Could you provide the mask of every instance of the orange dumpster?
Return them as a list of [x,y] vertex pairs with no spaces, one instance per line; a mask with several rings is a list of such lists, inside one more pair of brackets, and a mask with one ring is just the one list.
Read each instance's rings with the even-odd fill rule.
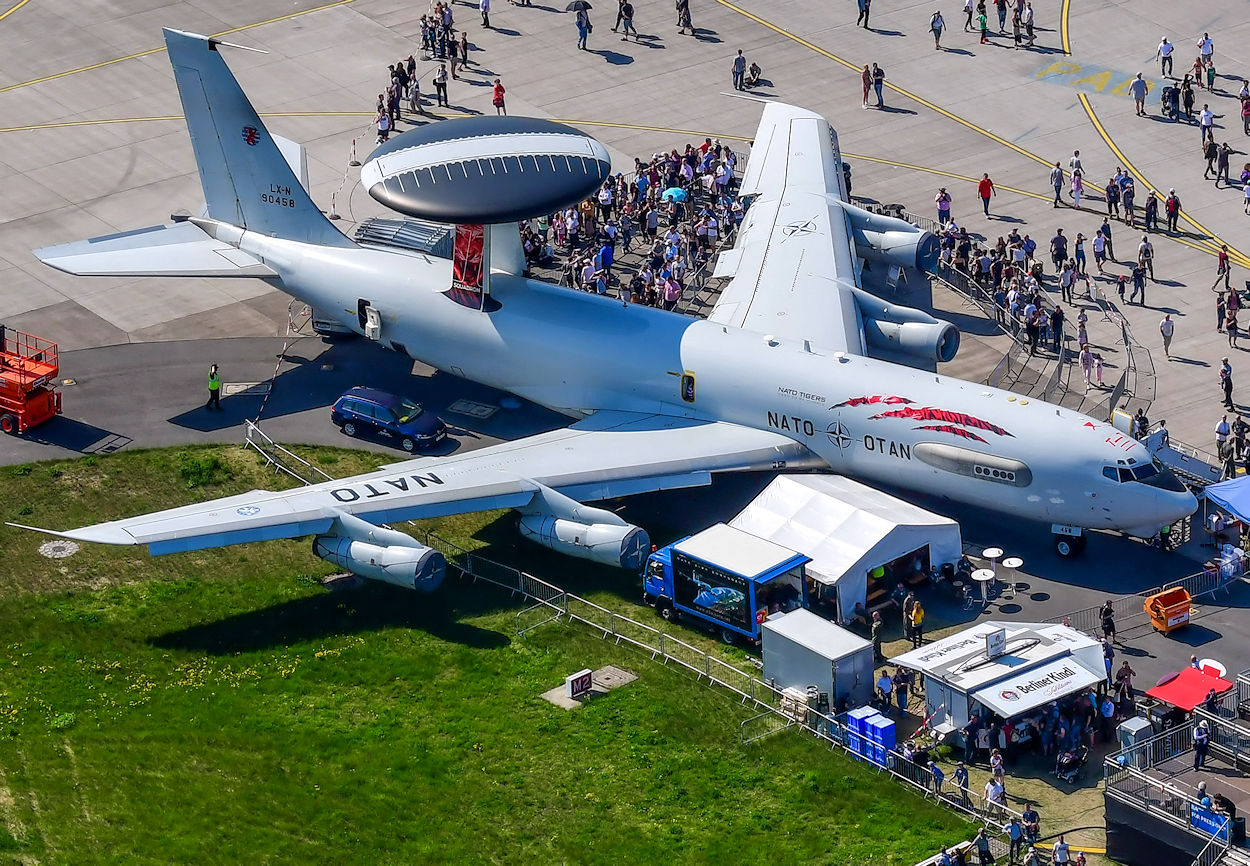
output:
[[1151,620],[1152,627],[1161,632],[1169,633],[1188,624],[1190,620],[1191,595],[1179,586],[1147,597],[1144,601],[1144,607]]

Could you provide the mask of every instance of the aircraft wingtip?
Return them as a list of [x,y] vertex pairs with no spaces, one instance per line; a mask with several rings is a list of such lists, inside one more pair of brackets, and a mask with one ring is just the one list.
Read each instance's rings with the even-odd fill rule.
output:
[[104,524],[67,531],[58,531],[6,521],[5,525],[46,535],[77,541],[117,545],[133,545],[140,543],[131,535],[122,529]]

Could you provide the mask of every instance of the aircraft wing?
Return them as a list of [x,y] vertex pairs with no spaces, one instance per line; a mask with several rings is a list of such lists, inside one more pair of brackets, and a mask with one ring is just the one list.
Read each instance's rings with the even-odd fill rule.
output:
[[63,532],[22,527],[80,541],[128,545],[146,544],[153,555],[326,532],[338,514],[348,513],[377,524],[459,513],[526,506],[544,486],[578,501],[589,501],[710,483],[712,473],[788,466],[800,468],[823,465],[804,447],[779,434],[726,423],[630,413],[602,411],[567,428],[458,455],[407,460],[371,473],[280,492],[258,491]]
[[858,285],[858,262],[846,213],[841,206],[844,196],[841,161],[834,132],[824,118],[807,110],[772,102],[765,107],[740,186],[740,195],[754,198],[741,225],[734,249],[721,253],[715,275],[732,276],[709,317],[712,321],[793,340],[806,340],[827,350],[866,353],[859,310],[850,290]]
[[33,252],[43,263],[62,271],[79,276],[183,276],[215,277],[274,277],[275,272],[258,259],[229,243],[215,238],[191,221],[183,221],[39,249]]

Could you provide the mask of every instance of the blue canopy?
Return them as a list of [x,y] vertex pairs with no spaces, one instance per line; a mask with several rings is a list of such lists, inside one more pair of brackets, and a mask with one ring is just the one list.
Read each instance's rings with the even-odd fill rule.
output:
[[1204,490],[1206,498],[1238,519],[1244,522],[1250,522],[1250,476],[1244,476],[1208,486]]

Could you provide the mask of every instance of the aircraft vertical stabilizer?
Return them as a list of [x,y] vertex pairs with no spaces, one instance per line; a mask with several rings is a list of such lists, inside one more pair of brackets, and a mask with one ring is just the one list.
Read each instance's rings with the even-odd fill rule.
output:
[[329,246],[350,247],[354,244],[333,226],[312,201],[219,53],[219,40],[165,28],[164,33],[200,175],[210,218],[266,235]]

